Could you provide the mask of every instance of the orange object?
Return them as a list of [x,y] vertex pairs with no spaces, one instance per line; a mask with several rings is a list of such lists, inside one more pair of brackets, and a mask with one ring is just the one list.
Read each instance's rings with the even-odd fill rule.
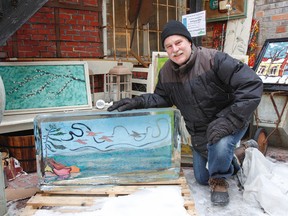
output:
[[73,173],[79,173],[80,172],[80,168],[76,166],[70,166],[71,170],[70,172]]

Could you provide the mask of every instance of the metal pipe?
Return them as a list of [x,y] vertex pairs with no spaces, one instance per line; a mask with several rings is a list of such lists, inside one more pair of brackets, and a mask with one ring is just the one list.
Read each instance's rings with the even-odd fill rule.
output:
[[107,38],[107,4],[106,0],[103,0],[102,3],[102,20],[103,24],[102,22],[103,27],[102,31],[103,37],[103,53],[104,57],[107,57],[108,53]]
[[0,195],[0,215],[5,215],[7,212],[6,198],[5,193],[5,189],[4,174],[2,164],[2,154],[0,151],[0,190],[4,192],[1,192]]

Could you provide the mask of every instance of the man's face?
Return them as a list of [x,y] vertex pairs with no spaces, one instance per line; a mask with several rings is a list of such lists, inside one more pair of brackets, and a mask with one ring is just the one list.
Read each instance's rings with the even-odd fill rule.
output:
[[173,35],[168,37],[167,37],[164,42],[164,46],[169,58],[170,59],[175,63],[179,65],[180,66],[184,64],[189,58],[192,52],[191,43],[186,37],[178,35]]

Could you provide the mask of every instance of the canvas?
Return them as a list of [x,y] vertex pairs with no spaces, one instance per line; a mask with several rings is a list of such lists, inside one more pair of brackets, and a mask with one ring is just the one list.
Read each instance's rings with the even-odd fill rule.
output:
[[6,62],[0,63],[0,76],[1,76],[5,87],[6,95],[6,103],[4,115],[35,113],[51,111],[86,109],[91,109],[92,107],[89,79],[88,67],[87,62],[77,61],[49,61],[45,62]]
[[152,67],[153,73],[152,73],[154,77],[152,84],[153,88],[154,89],[158,81],[158,78],[160,70],[168,59],[169,59],[167,52],[152,52]]
[[253,68],[257,74],[262,80],[264,84],[264,91],[288,91],[288,38],[275,38],[273,39],[267,39],[264,44],[258,56],[255,64]]
[[73,186],[112,184],[123,184],[139,182],[146,182],[179,178],[181,154],[181,138],[179,129],[180,115],[179,110],[171,108],[162,108],[160,109],[147,109],[122,112],[101,112],[91,111],[71,113],[40,115],[36,116],[34,121],[35,129],[35,137],[37,156],[37,170],[39,177],[39,185],[42,190],[48,190],[58,187],[62,187],[66,185]]

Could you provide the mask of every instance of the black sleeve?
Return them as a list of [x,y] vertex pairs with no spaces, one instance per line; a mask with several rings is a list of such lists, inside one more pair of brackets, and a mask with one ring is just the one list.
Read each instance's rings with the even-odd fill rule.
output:
[[216,54],[214,68],[215,74],[225,85],[229,85],[233,90],[235,98],[232,104],[221,111],[216,115],[219,117],[225,117],[231,121],[237,128],[241,128],[249,121],[252,114],[259,104],[260,102],[263,90],[263,85],[262,81],[255,72],[247,65],[238,60],[233,58],[226,54],[220,52]]

